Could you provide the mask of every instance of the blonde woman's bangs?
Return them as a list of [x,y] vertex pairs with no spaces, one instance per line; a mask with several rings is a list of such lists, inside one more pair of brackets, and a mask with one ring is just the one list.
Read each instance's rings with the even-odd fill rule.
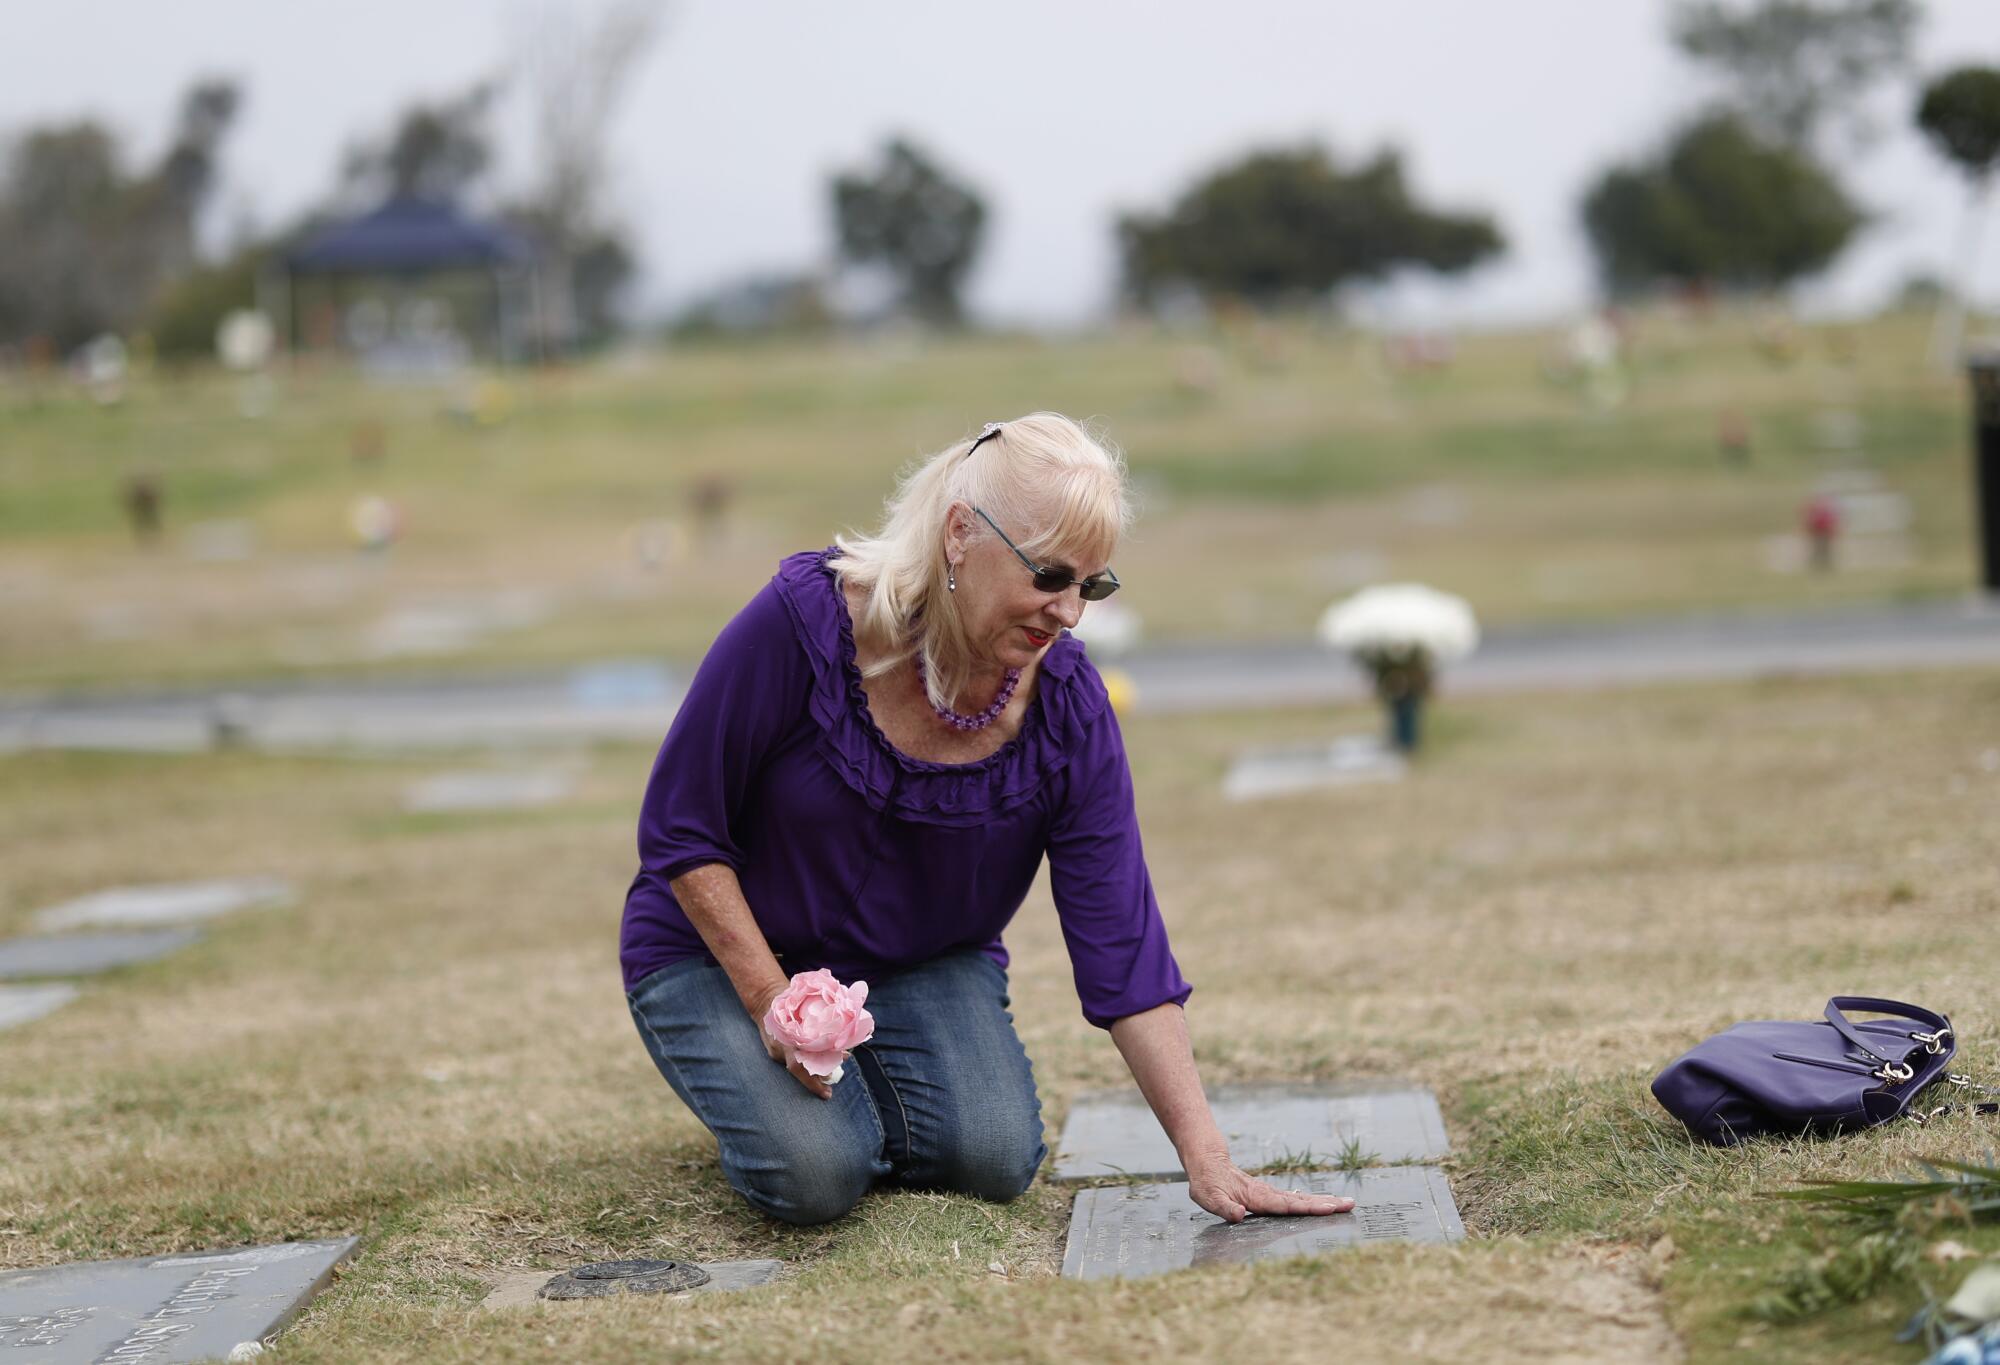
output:
[[1067,563],[1079,576],[1105,568],[1123,533],[1128,516],[1126,500],[1115,476],[1107,477],[1105,471],[1083,468],[1068,471],[1055,491],[1052,516],[1041,533],[1021,543],[1023,551],[1039,561]]

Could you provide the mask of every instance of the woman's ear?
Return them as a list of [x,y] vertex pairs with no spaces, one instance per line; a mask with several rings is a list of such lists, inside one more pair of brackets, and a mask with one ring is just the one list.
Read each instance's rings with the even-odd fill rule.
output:
[[963,560],[972,531],[972,516],[969,506],[963,502],[954,502],[948,510],[945,528],[945,553],[948,562],[955,565]]

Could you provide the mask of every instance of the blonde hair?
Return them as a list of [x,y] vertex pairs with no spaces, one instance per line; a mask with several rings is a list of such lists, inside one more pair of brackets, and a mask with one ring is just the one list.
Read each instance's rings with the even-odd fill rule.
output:
[[[950,509],[957,503],[982,509],[1003,525],[1028,528],[1015,544],[1038,563],[1061,557],[1079,569],[1105,559],[1133,518],[1122,455],[1104,438],[1059,413],[1040,412],[1000,424],[997,436],[980,444],[968,459],[971,438],[962,439],[907,470],[887,505],[883,524],[873,536],[836,536],[840,555],[831,561],[842,582],[863,590],[868,598],[854,624],[857,638],[876,656],[863,673],[876,677],[920,655],[931,702],[950,707],[971,678],[974,654],[947,580],[945,541]],[[971,544],[994,535],[983,520],[974,517]]]

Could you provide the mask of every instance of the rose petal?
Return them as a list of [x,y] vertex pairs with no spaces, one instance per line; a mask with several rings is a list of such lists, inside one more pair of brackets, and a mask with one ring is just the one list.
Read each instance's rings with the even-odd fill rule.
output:
[[796,1052],[796,1058],[800,1065],[810,1074],[816,1077],[825,1078],[839,1068],[843,1059],[839,1051]]

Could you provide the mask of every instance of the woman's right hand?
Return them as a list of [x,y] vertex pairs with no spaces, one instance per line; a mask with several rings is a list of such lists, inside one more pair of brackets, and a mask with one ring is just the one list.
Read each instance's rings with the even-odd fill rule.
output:
[[[797,1061],[787,1062],[784,1045],[775,1039],[767,1029],[764,1022],[771,1002],[789,985],[789,981],[780,981],[776,985],[759,992],[752,997],[752,1017],[769,1056],[785,1068],[803,1086],[822,1100],[830,1100],[832,1092],[831,1086],[826,1080],[812,1075]],[[842,1060],[844,1065],[849,1054],[843,1053]]]

